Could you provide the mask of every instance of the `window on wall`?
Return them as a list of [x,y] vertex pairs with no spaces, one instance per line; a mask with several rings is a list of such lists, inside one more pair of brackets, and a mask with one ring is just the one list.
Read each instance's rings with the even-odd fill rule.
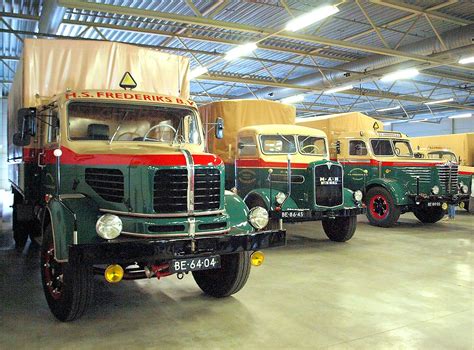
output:
[[253,137],[241,137],[238,142],[239,154],[241,156],[255,156],[257,153],[256,143]]
[[58,142],[59,130],[59,123],[58,114],[56,110],[52,110],[50,114],[48,119],[47,132],[47,143],[54,143]]
[[358,156],[362,156],[367,155],[368,151],[367,152],[367,147],[364,141],[360,140],[351,140],[349,143],[349,154],[351,155]]
[[386,139],[372,139],[371,142],[372,149],[374,154],[377,155],[382,156],[386,156],[393,155],[392,144],[391,146],[391,141]]

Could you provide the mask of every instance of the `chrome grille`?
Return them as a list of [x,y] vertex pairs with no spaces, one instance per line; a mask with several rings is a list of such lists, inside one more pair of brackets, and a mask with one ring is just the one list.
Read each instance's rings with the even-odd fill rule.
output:
[[106,201],[115,202],[123,202],[124,196],[124,178],[123,174],[120,170],[116,169],[94,168],[85,168],[85,182],[101,197]]
[[400,171],[408,175],[414,179],[415,179],[415,181],[418,176],[419,178],[420,183],[425,183],[430,184],[431,182],[431,178],[432,168],[430,167],[403,167],[405,168],[400,168]]
[[[188,209],[187,202],[188,204],[188,173],[186,168],[180,169],[161,169],[156,171],[154,177],[154,189],[153,204],[155,212],[160,213],[165,213],[186,212]],[[215,168],[194,168],[194,174],[195,178],[194,185],[194,211],[203,211],[216,210],[220,208],[221,187],[220,184],[220,171]]]
[[314,171],[315,199],[315,204],[319,206],[332,207],[343,204],[343,171],[341,166],[337,164],[329,163],[315,166]]
[[446,163],[444,164],[437,165],[439,179],[442,191],[446,193],[456,193],[458,184],[458,165],[453,163]]

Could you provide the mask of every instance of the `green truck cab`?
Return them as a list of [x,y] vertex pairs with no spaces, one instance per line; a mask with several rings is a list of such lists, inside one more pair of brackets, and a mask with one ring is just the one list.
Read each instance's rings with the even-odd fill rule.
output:
[[451,162],[459,164],[458,179],[458,185],[460,193],[470,194],[470,197],[459,203],[460,207],[468,211],[471,206],[469,202],[473,201],[474,195],[474,167],[462,165],[460,164],[459,160],[453,151],[445,148],[418,148],[415,153],[415,157],[423,159],[433,159],[442,160],[446,162]]
[[[9,108],[9,172],[14,194],[13,221],[14,238],[18,246],[23,245],[29,236],[41,245],[41,270],[44,293],[51,311],[61,321],[74,320],[82,315],[91,299],[94,274],[102,274],[110,284],[123,280],[177,275],[179,279],[191,272],[197,284],[207,295],[223,297],[236,293],[245,285],[252,265],[260,265],[264,258],[260,249],[285,245],[285,230],[263,230],[269,215],[263,208],[249,209],[240,197],[224,189],[225,173],[224,164],[220,158],[205,151],[203,129],[195,103],[179,94],[184,85],[173,96],[155,92],[136,92],[132,90],[88,89],[57,91],[50,97],[36,98],[37,103],[26,105],[28,99],[14,94],[20,90],[27,91],[31,68],[21,66],[18,75],[24,89],[12,89]],[[122,56],[105,56],[111,66],[121,66],[124,60],[134,67],[133,58],[142,55],[153,58],[155,72],[162,58],[168,64],[176,58],[156,51],[113,43],[101,44],[77,41],[26,40],[24,64],[41,64],[41,53],[47,50],[51,65],[62,65],[65,56],[75,60],[74,70],[84,69],[78,57],[93,44],[97,56],[120,48]],[[136,83],[128,72],[120,82],[130,88]],[[67,69],[59,79],[59,87],[70,81]],[[51,77],[40,72],[43,81],[54,81]]]
[[463,189],[458,187],[458,165],[453,162],[430,159],[420,159],[415,157],[409,138],[400,132],[388,131],[382,131],[381,123],[374,119],[359,113],[348,113],[338,115],[326,116],[309,120],[301,119],[298,124],[325,130],[331,143],[331,159],[337,159],[344,167],[345,174],[344,178],[345,184],[350,189],[363,191],[367,210],[367,216],[371,224],[383,227],[392,227],[398,220],[400,215],[407,212],[412,212],[422,223],[434,223],[438,221],[445,215],[448,204],[456,205],[466,200],[469,196]]
[[[322,221],[323,229],[330,240],[341,242],[347,241],[354,235],[357,224],[357,215],[365,212],[362,203],[362,193],[345,188],[343,181],[343,168],[338,162],[329,160],[327,137],[324,132],[304,127],[288,124],[277,124],[292,116],[294,122],[294,109],[277,102],[261,100],[215,101],[200,107],[202,114],[211,120],[218,116],[224,120],[228,137],[221,140],[211,139],[209,143],[212,152],[224,151],[222,156],[226,163],[226,186],[243,197],[249,208],[263,207],[271,214],[268,227],[281,229],[284,223],[294,223],[306,221]],[[277,122],[270,124],[257,124],[263,120]]]

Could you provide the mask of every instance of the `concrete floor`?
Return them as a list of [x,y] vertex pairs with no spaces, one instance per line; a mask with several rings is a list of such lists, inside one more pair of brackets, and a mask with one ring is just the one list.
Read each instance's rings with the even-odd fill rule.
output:
[[0,230],[0,349],[123,349],[245,348],[286,349],[307,348],[344,349],[474,349],[474,343],[474,272],[473,248],[474,216],[459,211],[456,220],[423,226],[411,214],[403,215],[400,224],[391,229],[381,229],[369,226],[363,217],[353,240],[344,244],[332,243],[325,238],[319,223],[290,226],[288,246],[267,252],[265,265],[253,269],[246,287],[233,297],[217,300],[203,296],[190,275],[180,281],[173,277],[157,280],[134,281],[110,286],[97,277],[94,303],[82,320],[66,324],[57,322],[49,312],[41,289],[37,250],[28,247],[21,253],[14,251],[8,223],[3,223]]

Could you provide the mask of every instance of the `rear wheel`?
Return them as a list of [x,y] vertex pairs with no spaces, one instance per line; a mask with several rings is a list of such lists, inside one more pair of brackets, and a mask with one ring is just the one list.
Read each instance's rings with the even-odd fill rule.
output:
[[435,223],[443,218],[446,212],[440,207],[432,207],[428,209],[416,208],[415,208],[413,212],[416,217],[423,223]]
[[336,242],[345,242],[352,238],[355,232],[357,225],[357,216],[350,216],[348,217],[337,217],[333,219],[323,219],[322,223],[324,231],[329,239]]
[[400,210],[395,204],[394,198],[392,196],[387,190],[381,187],[372,187],[367,193],[366,197],[367,215],[369,222],[373,225],[383,227],[390,227],[394,225],[398,220],[400,215]]
[[222,297],[226,297],[236,293],[246,284],[250,271],[250,255],[248,251],[221,256],[221,266],[219,269],[215,269],[199,271],[194,271],[193,276],[196,282],[203,292],[211,296],[219,298]]
[[92,266],[59,262],[55,259],[55,251],[51,227],[49,224],[43,235],[41,250],[41,268],[42,282],[45,296],[50,309],[54,316],[61,321],[71,321],[80,317],[86,310],[92,298],[93,278]]

